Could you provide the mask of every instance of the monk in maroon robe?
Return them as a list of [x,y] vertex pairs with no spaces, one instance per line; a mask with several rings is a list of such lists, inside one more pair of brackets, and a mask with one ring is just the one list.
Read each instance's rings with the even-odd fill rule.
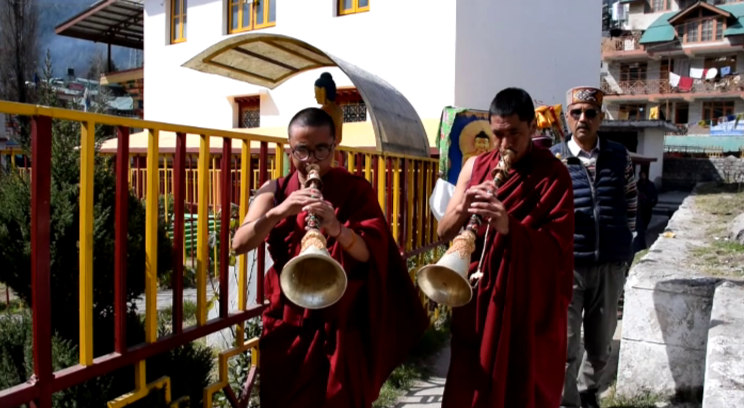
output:
[[[564,165],[547,150],[533,145],[531,137],[535,130],[534,108],[531,97],[521,89],[510,88],[500,92],[493,101],[489,112],[491,127],[497,141],[497,149],[469,160],[459,175],[456,190],[438,229],[439,236],[451,240],[474,213],[485,219],[477,234],[476,247],[471,260],[470,274],[476,271],[484,245],[483,275],[474,291],[473,299],[465,306],[453,309],[451,352],[451,361],[443,396],[442,408],[557,408],[560,404],[565,371],[567,311],[572,294],[573,272],[573,196],[570,177]],[[505,182],[498,189],[494,186],[491,171],[498,165],[501,152],[508,149],[514,153],[513,164]],[[484,243],[486,227],[490,224],[489,240]]]
[[[377,197],[369,182],[338,167],[331,168],[335,144],[333,120],[321,109],[309,108],[298,113],[290,122],[289,137],[295,172],[263,186],[252,203],[243,226],[236,232],[232,248],[242,254],[266,241],[274,263],[265,278],[265,293],[270,303],[263,315],[263,331],[260,343],[260,395],[262,408],[369,408],[378,397],[380,388],[394,368],[402,362],[428,326],[428,320],[378,202]],[[279,278],[285,264],[300,253],[301,241],[306,232],[305,218],[309,210],[318,215],[330,255],[342,265],[347,275],[348,285],[343,297],[330,307],[318,310],[304,309],[290,302],[281,291]],[[302,188],[306,175],[304,169],[307,162],[319,165],[323,188],[320,192]]]

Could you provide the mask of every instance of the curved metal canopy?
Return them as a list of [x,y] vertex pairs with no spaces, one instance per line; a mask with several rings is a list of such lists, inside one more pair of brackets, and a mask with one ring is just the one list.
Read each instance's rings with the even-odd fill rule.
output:
[[211,46],[182,65],[201,72],[219,75],[273,89],[297,74],[319,68],[336,66],[344,72],[355,86],[366,104],[375,133],[376,144],[378,152],[395,153],[423,157],[430,157],[430,147],[424,127],[416,111],[403,95],[383,79],[339,58],[325,52],[305,42],[288,36],[273,34],[247,33],[228,38]]

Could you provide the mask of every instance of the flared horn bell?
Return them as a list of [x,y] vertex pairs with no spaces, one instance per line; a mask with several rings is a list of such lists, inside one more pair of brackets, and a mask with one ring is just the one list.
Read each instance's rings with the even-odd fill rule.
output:
[[320,309],[328,307],[339,301],[347,289],[347,278],[343,268],[336,260],[332,258],[325,247],[308,245],[300,254],[289,261],[282,270],[280,276],[280,286],[285,296],[292,302],[301,307],[309,309]]
[[448,252],[440,258],[436,264],[426,266],[419,270],[417,274],[417,282],[419,287],[424,293],[428,297],[437,303],[450,307],[458,307],[463,306],[470,302],[473,294],[472,288],[467,277],[470,264],[470,258],[461,257],[457,252]]

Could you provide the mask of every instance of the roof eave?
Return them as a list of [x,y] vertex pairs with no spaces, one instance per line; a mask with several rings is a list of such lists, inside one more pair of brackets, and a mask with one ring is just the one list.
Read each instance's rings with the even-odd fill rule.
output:
[[719,8],[713,5],[700,1],[680,11],[675,15],[668,19],[668,23],[672,25],[683,19],[689,12],[699,7],[702,7],[708,10],[719,14],[727,18],[731,18],[734,16],[729,12]]

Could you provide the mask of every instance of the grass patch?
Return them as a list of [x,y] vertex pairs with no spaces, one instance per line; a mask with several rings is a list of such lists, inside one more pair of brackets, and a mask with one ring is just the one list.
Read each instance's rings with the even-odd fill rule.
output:
[[450,328],[448,319],[434,323],[427,331],[411,353],[407,361],[395,369],[383,385],[378,398],[373,404],[373,408],[389,408],[395,406],[397,399],[411,388],[417,380],[425,380],[429,378],[431,374],[429,369],[425,366],[425,361],[445,347],[449,339]]
[[723,276],[744,278],[744,246],[735,242],[721,240],[712,242],[708,245],[690,250],[693,257],[694,257],[696,264],[702,267],[705,273],[715,276]]
[[700,187],[694,201],[694,209],[700,214],[704,231],[704,245],[689,251],[688,262],[702,272],[711,276],[724,277],[744,278],[744,246],[728,240],[727,236],[731,221],[744,210],[744,187],[740,184],[708,184]]
[[633,261],[631,265],[631,268],[637,264],[649,251],[649,249],[645,249],[636,253],[634,257]]
[[645,393],[635,397],[629,398],[622,397],[617,395],[615,383],[610,388],[608,396],[602,399],[601,404],[602,408],[656,408],[669,400],[650,393]]
[[[188,327],[196,324],[197,303],[189,300],[183,300],[183,327]],[[166,322],[170,325],[172,318],[172,306],[169,306],[158,312],[160,322]]]

